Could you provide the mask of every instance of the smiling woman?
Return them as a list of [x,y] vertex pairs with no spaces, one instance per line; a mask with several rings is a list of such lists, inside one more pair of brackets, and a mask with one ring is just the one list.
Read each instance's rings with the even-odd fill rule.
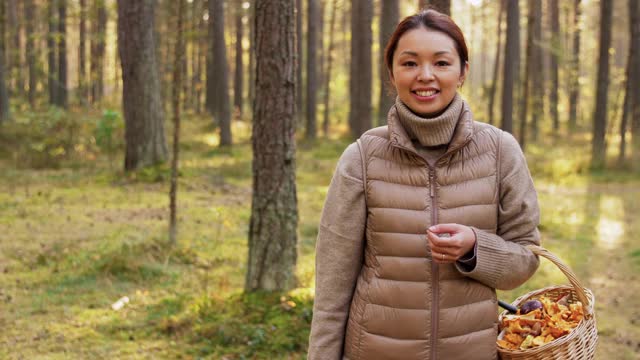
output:
[[309,359],[496,359],[497,317],[496,289],[511,289],[525,282],[538,267],[538,259],[524,246],[539,243],[539,215],[537,197],[523,154],[513,136],[490,125],[474,121],[470,108],[457,92],[469,72],[467,47],[462,32],[450,17],[433,10],[428,10],[404,19],[396,28],[385,49],[385,63],[398,97],[388,113],[387,126],[369,130],[345,150],[338,164],[328,192],[320,224],[316,248],[316,293],[309,348]]

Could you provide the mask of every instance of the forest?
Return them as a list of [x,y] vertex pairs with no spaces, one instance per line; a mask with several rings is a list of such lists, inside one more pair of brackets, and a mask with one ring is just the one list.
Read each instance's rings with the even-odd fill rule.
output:
[[[598,335],[596,359],[638,359],[640,355],[640,284],[640,25],[640,2],[631,0],[8,0],[0,1],[0,341],[0,359],[164,358],[169,359],[305,359],[313,313],[316,247],[320,217],[334,170],[343,151],[367,130],[387,124],[387,113],[397,98],[382,57],[388,40],[401,19],[429,7],[449,15],[462,28],[469,50],[470,72],[459,91],[472,110],[474,119],[513,134],[524,153],[539,197],[541,244],[572,268],[580,282],[594,293]],[[533,290],[569,282],[554,264],[543,259],[533,278],[514,290],[498,291],[498,298],[508,303]]]

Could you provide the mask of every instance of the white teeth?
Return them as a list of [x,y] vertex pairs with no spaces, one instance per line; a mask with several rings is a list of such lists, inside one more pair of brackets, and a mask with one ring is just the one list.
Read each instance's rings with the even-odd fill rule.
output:
[[437,91],[435,90],[430,90],[426,91],[416,91],[416,94],[420,96],[426,97],[434,95]]

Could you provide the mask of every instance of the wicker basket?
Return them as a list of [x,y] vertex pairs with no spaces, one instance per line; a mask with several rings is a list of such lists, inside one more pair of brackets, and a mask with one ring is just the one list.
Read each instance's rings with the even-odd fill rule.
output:
[[[580,301],[584,307],[584,318],[570,333],[544,345],[524,350],[511,350],[498,347],[500,359],[505,360],[525,359],[530,360],[556,360],[581,359],[589,360],[594,358],[598,338],[595,318],[594,303],[595,299],[592,292],[582,286],[571,269],[566,266],[560,259],[542,247],[536,246],[527,246],[533,253],[549,260],[557,266],[569,280],[572,286],[563,285],[553,286],[530,292],[517,298],[512,304],[517,306],[531,299],[546,295],[552,298],[557,298],[569,293],[568,302],[573,303]],[[508,313],[504,311],[499,316],[499,323],[502,324],[502,318]]]

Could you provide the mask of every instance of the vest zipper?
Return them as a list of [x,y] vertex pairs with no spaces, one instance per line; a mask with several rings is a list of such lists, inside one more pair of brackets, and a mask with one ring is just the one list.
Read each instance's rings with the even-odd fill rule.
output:
[[[430,360],[437,360],[437,337],[439,316],[439,266],[433,259],[433,253],[432,255],[431,267],[432,269],[432,290],[431,313],[431,353]],[[429,166],[430,191],[430,195],[432,207],[431,216],[431,225],[436,225],[438,220],[437,213],[437,196],[435,186],[435,169]]]

